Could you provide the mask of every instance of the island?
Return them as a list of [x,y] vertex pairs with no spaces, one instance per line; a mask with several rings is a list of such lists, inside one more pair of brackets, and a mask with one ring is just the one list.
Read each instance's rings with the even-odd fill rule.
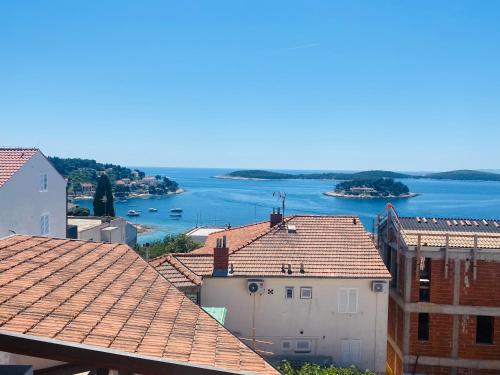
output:
[[351,173],[345,172],[334,172],[306,173],[296,174],[262,170],[239,170],[220,176],[214,176],[214,178],[244,180],[273,180],[296,179],[342,180],[351,180],[381,178],[406,179],[438,179],[478,181],[500,181],[500,174],[496,173],[476,170],[456,170],[443,172],[420,174],[411,174],[388,171],[380,170],[371,170]]
[[324,195],[342,198],[373,199],[390,198],[408,198],[417,196],[417,194],[410,192],[408,186],[400,182],[396,182],[391,178],[372,178],[370,179],[357,179],[345,181],[337,184],[334,191],[327,192],[323,193]]
[[304,174],[294,174],[277,172],[262,170],[239,170],[220,176],[214,176],[215,178],[228,179],[253,180],[271,180],[294,179],[310,179],[333,180],[349,180],[367,178],[412,178],[413,176],[407,174],[395,172],[379,170],[364,171],[351,173],[341,172],[306,173]]
[[90,159],[70,158],[53,157],[48,157],[49,160],[59,173],[68,180],[68,196],[77,200],[88,199],[93,199],[98,180],[101,175],[105,173],[109,178],[112,185],[113,193],[118,202],[130,198],[166,195],[183,193],[184,189],[180,188],[177,182],[165,176],[146,176],[145,172],[138,169],[132,169],[118,165],[107,163],[100,163]]

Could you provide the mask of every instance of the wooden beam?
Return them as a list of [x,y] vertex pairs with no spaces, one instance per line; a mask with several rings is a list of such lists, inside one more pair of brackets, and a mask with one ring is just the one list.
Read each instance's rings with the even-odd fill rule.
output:
[[446,234],[445,253],[445,279],[449,278],[448,277],[449,267],[449,251],[448,253],[449,245],[449,234]]
[[97,368],[115,369],[120,371],[138,373],[145,375],[167,374],[172,375],[215,375],[242,374],[240,372],[172,360],[164,358],[140,355],[107,348],[101,348],[93,346],[28,335],[0,330],[0,351],[48,359]]

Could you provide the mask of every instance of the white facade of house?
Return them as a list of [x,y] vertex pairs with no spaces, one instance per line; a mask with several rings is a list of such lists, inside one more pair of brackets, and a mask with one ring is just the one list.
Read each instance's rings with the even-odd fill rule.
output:
[[118,243],[128,244],[130,246],[134,246],[137,242],[137,229],[130,223],[120,217],[112,218],[108,220],[102,218],[92,217],[72,217],[68,219],[68,224],[77,226],[78,239],[97,242]]
[[66,238],[66,182],[41,152],[37,151],[21,168],[0,187],[0,238],[14,234],[42,235],[60,238]]
[[[360,369],[371,369],[385,374],[387,331],[388,285],[384,284],[384,292],[372,292],[372,279],[307,278],[303,277],[272,277],[264,278],[264,293],[250,294],[247,287],[249,279],[238,277],[205,277],[201,290],[201,307],[227,307],[225,325],[235,336],[252,339],[253,322],[255,322],[256,349],[273,353],[268,355],[282,357],[292,356],[330,357],[336,364],[344,366],[354,364]],[[293,298],[286,298],[286,289],[293,287]],[[311,288],[301,292],[301,288]],[[251,345],[251,341],[245,340],[247,344]],[[300,298],[305,297],[311,295],[310,299]]]

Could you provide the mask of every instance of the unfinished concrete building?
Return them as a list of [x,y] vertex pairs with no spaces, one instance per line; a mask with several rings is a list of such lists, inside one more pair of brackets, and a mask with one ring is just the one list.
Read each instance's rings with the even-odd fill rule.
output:
[[388,322],[388,373],[396,374],[483,375],[500,374],[500,220],[427,218],[423,217],[399,217],[391,204],[384,214],[378,218],[377,233],[378,248],[391,275]]

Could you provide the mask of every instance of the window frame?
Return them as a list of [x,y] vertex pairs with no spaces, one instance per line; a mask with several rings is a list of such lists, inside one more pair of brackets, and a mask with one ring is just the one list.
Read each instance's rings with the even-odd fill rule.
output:
[[46,173],[41,173],[39,176],[39,192],[48,192],[48,174]]
[[40,233],[42,236],[46,236],[50,234],[50,214],[47,212],[40,214]]
[[[288,287],[285,287],[285,299],[290,300],[294,299],[294,287],[290,286],[286,286]],[[288,291],[291,291],[291,297],[288,297]]]
[[[427,343],[430,339],[430,314],[428,313],[418,313],[417,337],[418,341]],[[427,319],[426,317],[426,322],[425,324],[427,325],[426,330],[425,332],[422,332],[423,328],[421,328],[422,321],[421,320],[421,316],[423,319],[426,315]]]
[[[312,340],[310,339],[297,339],[295,342],[295,347],[294,352],[297,353],[307,354],[312,352]],[[298,346],[300,342],[307,342],[308,344],[308,349],[299,349]]]
[[[312,299],[312,287],[300,287],[300,299]],[[310,291],[309,297],[304,297],[303,295],[303,291],[305,291],[308,290]]]
[[[476,332],[475,343],[479,345],[490,345],[494,344],[494,328],[495,320],[493,316],[481,315],[477,315],[476,318]],[[480,318],[489,320],[489,331],[488,335],[489,339],[488,341],[483,341],[483,337],[485,337],[486,336],[482,334],[480,338],[478,335],[479,331],[479,320]]]
[[[338,313],[343,314],[357,314],[359,311],[359,288],[341,287],[338,288],[337,297]],[[354,311],[350,309],[351,303],[350,293],[352,292],[354,291],[356,295],[355,300],[355,307]],[[345,293],[346,299],[345,307],[345,311],[343,311],[341,302],[342,302],[342,293]]]
[[[293,350],[293,341],[288,339],[284,339],[286,340],[281,340],[281,351],[286,353],[294,351]],[[287,348],[284,347],[285,342],[286,343],[289,344],[289,347]]]

